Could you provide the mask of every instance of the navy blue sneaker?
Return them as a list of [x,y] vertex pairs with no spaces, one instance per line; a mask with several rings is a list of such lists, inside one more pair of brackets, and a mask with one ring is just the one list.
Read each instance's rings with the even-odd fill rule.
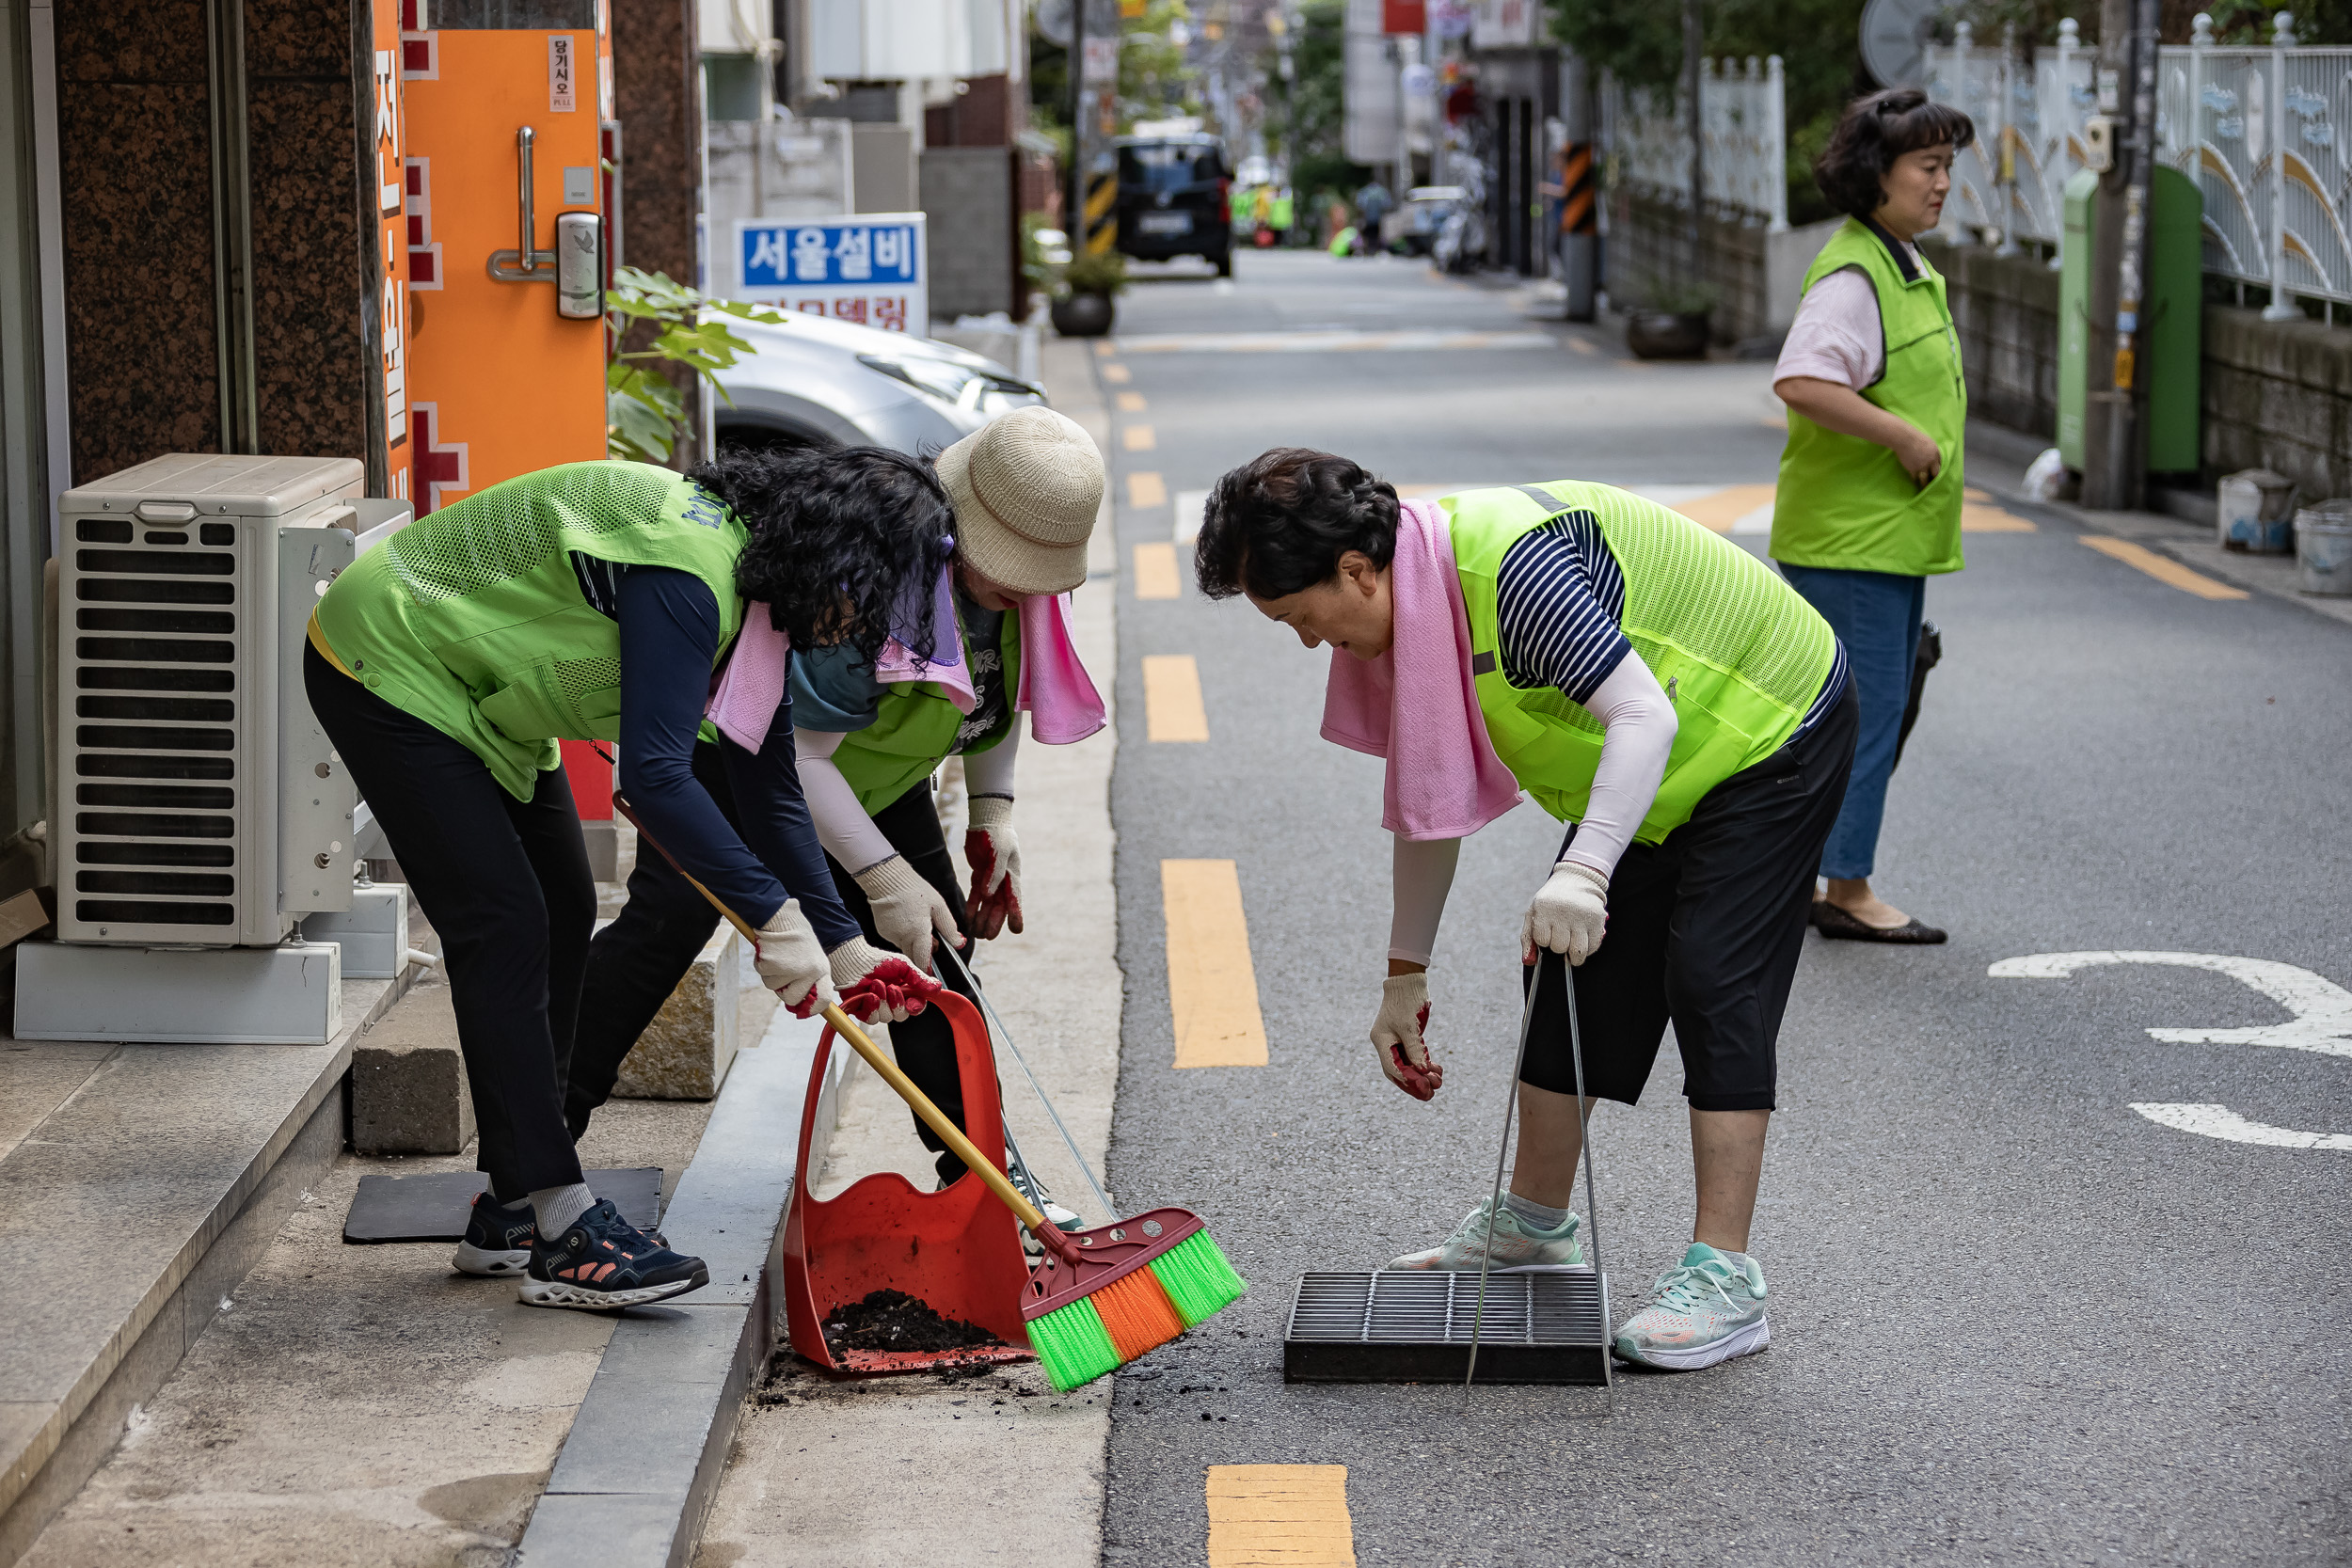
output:
[[534,1239],[518,1298],[528,1305],[591,1310],[610,1310],[663,1300],[707,1285],[708,1274],[703,1259],[675,1253],[656,1238],[627,1224],[610,1199],[598,1201],[553,1242]]
[[534,1212],[527,1196],[510,1205],[500,1205],[488,1190],[476,1195],[470,1211],[467,1231],[453,1256],[453,1266],[461,1273],[478,1276],[512,1276],[526,1270],[536,1236]]

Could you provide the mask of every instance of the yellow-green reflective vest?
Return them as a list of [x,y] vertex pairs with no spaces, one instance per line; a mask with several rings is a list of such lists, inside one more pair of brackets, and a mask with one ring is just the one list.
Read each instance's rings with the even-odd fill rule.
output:
[[1657,796],[1634,837],[1654,845],[1685,821],[1714,785],[1771,755],[1793,735],[1835,665],[1836,639],[1828,624],[1771,568],[1730,541],[1658,504],[1608,485],[1549,481],[1539,485],[1472,490],[1444,499],[1471,640],[1473,686],[1495,752],[1532,797],[1557,819],[1581,820],[1585,814],[1605,732],[1599,722],[1555,687],[1514,688],[1502,668],[1497,614],[1497,577],[1505,554],[1522,537],[1561,514],[1580,514],[1595,522],[1625,581],[1622,629],[1676,709],[1678,728]]
[[[1020,610],[1017,605],[1002,615],[998,642],[1003,698],[999,718],[986,732],[959,745],[958,739],[966,719],[943,686],[932,682],[896,683],[881,697],[875,721],[865,729],[846,734],[833,759],[870,816],[890,805],[938,768],[948,755],[969,755],[987,751],[1001,742],[1015,721],[1020,672]],[[981,651],[967,635],[963,638],[966,660]]]
[[538,772],[559,765],[557,739],[618,739],[621,666],[617,623],[588,604],[570,558],[574,553],[618,563],[688,571],[710,587],[720,610],[720,657],[736,638],[744,611],[733,577],[749,534],[739,521],[707,492],[670,470],[632,462],[593,461],[551,467],[496,484],[419,519],[342,572],[317,608],[314,625],[337,663],[383,699],[451,736],[481,756],[503,789],[530,800]]
[[1935,440],[1943,455],[1940,474],[1924,488],[1915,485],[1891,449],[1821,427],[1792,409],[1788,414],[1789,433],[1780,467],[1769,554],[1790,564],[1915,576],[1954,572],[1963,567],[1961,530],[1966,388],[1944,277],[1921,257],[1919,277],[1907,279],[1881,234],[1851,216],[1824,246],[1804,276],[1805,291],[1834,272],[1856,267],[1871,280],[1878,300],[1885,354],[1882,376],[1860,395],[1914,424]]

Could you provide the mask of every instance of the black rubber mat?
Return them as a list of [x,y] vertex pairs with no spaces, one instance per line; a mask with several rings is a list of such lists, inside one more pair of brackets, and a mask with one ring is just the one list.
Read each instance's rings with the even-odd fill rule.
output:
[[[486,1177],[479,1171],[453,1171],[398,1177],[373,1174],[362,1177],[342,1232],[347,1244],[426,1242],[455,1242],[463,1238],[474,1196],[485,1189]],[[660,1200],[661,1166],[586,1171],[585,1180],[597,1198],[613,1200],[625,1219],[642,1229],[658,1224]]]
[[1309,1274],[1302,1277],[1284,1342],[1285,1382],[1404,1383],[1461,1382],[1468,1371],[1472,1315],[1480,1319],[1476,1383],[1602,1386],[1608,1381],[1609,1323],[1606,1280],[1591,1270],[1576,1269],[1491,1274],[1486,1279],[1484,1310],[1478,1311],[1480,1278],[1476,1273],[1391,1271]]

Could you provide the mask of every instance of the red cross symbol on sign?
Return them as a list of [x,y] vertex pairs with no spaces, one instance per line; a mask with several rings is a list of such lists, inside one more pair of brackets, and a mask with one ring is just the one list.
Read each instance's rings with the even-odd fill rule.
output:
[[418,497],[425,503],[418,509],[419,516],[437,511],[442,503],[442,491],[468,491],[468,443],[436,444],[437,404],[417,403],[410,405],[412,464]]

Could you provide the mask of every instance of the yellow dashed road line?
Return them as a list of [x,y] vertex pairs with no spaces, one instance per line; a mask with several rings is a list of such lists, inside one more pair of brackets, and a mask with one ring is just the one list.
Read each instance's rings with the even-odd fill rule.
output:
[[1206,1500],[1209,1518],[1208,1568],[1355,1568],[1351,1524],[1345,1494],[1346,1467],[1340,1465],[1266,1465],[1209,1466],[1206,1479]]
[[1210,738],[1196,658],[1185,655],[1145,655],[1142,665],[1146,700],[1148,738],[1153,742],[1204,742]]
[[1123,364],[1116,363],[1107,363],[1101,367],[1102,377],[1105,382],[1117,385],[1128,384],[1132,378],[1131,369]]
[[1740,519],[1760,508],[1770,508],[1773,502],[1777,485],[1771,483],[1729,485],[1702,496],[1674,503],[1672,509],[1719,533],[1728,533]]
[[1181,580],[1178,571],[1174,545],[1167,542],[1139,543],[1133,548],[1135,596],[1140,600],[1172,600],[1181,596]]
[[1097,339],[1094,347],[1094,353],[1098,358],[1111,358],[1116,351],[1112,341],[1109,338]]
[[1115,399],[1116,406],[1120,412],[1138,413],[1146,411],[1148,403],[1141,393],[1131,391],[1122,391],[1116,394]]
[[2084,535],[2081,543],[2172,587],[2208,600],[2246,600],[2250,594],[2206,577],[2138,545],[2113,537]]
[[1121,443],[1123,450],[1131,452],[1155,450],[1155,436],[1152,427],[1148,424],[1130,424],[1121,430]]
[[1156,472],[1141,471],[1130,473],[1127,477],[1129,506],[1133,508],[1155,507],[1167,503],[1168,491],[1162,475]]
[[[1161,863],[1168,969],[1174,1034],[1174,1069],[1266,1066],[1268,1049],[1256,985],[1235,863],[1229,860],[1164,860]],[[1260,1560],[1234,1558],[1235,1562]]]

